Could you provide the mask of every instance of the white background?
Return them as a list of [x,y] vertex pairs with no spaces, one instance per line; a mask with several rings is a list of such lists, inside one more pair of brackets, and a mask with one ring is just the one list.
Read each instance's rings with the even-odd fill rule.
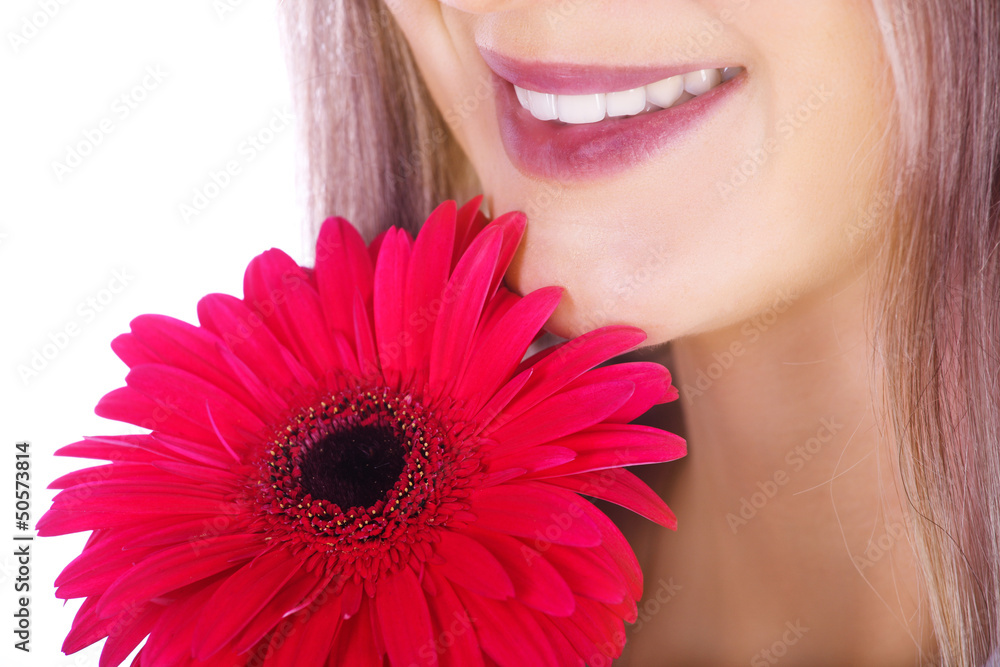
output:
[[[31,546],[31,654],[14,651],[14,443],[30,440],[33,522],[48,508],[53,494],[44,488],[54,477],[92,462],[52,457],[54,449],[85,436],[139,431],[95,416],[92,409],[103,394],[124,384],[126,368],[109,349],[112,338],[128,330],[129,320],[143,313],[163,313],[196,323],[195,302],[209,291],[241,295],[243,269],[252,257],[270,247],[281,247],[302,263],[302,214],[296,203],[294,158],[297,128],[280,122],[289,109],[289,83],[279,42],[275,3],[245,0],[202,0],[195,2],[4,0],[0,15],[0,296],[3,330],[0,393],[0,585],[2,604],[0,664],[18,666],[97,665],[100,644],[68,657],[59,650],[80,600],[64,605],[53,596],[55,575],[83,548],[84,535],[36,539]],[[241,170],[224,187],[211,188],[211,174],[235,159]],[[179,206],[194,204],[195,190],[214,196],[199,214],[185,221]],[[82,154],[78,166],[60,174],[54,163],[66,163],[71,148]],[[103,123],[111,132],[92,142]],[[248,138],[257,137],[261,150],[253,149]]]

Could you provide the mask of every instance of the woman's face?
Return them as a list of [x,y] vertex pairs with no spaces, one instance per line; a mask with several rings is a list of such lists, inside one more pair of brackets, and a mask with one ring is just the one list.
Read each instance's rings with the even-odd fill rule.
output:
[[[508,274],[508,285],[522,294],[547,285],[566,287],[565,295],[548,328],[567,338],[606,324],[632,324],[646,329],[651,344],[740,323],[763,311],[857,276],[863,265],[866,229],[882,201],[874,186],[889,102],[876,25],[869,3],[863,0],[523,0],[399,0],[390,2],[434,99],[478,173],[492,214],[521,209],[529,216],[526,236]],[[639,96],[671,106],[637,115]],[[712,71],[726,66],[744,70],[717,85]],[[620,114],[594,123],[539,119],[551,114],[569,121],[589,121],[610,111]]]

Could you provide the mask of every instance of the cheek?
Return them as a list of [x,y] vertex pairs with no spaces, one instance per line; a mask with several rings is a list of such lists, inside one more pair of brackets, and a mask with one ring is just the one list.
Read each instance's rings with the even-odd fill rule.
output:
[[[479,175],[492,214],[518,209],[528,214],[527,235],[508,272],[507,284],[521,294],[552,284],[567,290],[548,327],[565,338],[608,324],[631,324],[647,330],[650,344],[735,324],[768,308],[779,297],[807,292],[851,269],[860,237],[851,231],[870,196],[880,108],[876,100],[870,41],[842,38],[864,33],[843,5],[821,1],[807,9],[797,3],[782,10],[786,19],[775,19],[776,6],[746,5],[744,30],[773,38],[758,40],[751,56],[756,68],[737,127],[721,124],[707,129],[704,140],[680,147],[613,182],[570,185],[537,182],[517,172],[508,161],[499,139],[489,70],[476,55],[471,16],[443,8],[446,39],[422,39],[414,49],[435,100]],[[829,31],[809,29],[808,14],[823,7],[828,15]]]
[[[523,184],[497,183],[496,211],[518,208],[529,214],[526,236],[508,275],[508,283],[521,294],[548,285],[560,285],[568,290],[548,329],[566,338],[609,324],[628,324],[644,328],[651,344],[737,324],[772,306],[776,300],[803,294],[854,270],[858,244],[851,233],[862,198],[851,184],[858,171],[830,170],[827,160],[849,165],[851,155],[840,155],[858,146],[859,130],[844,149],[830,150],[831,137],[844,128],[837,123],[823,124],[818,114],[773,151],[761,138],[733,143],[737,147],[667,185],[669,170],[648,181],[633,179],[597,195],[542,190],[525,197]],[[846,109],[832,107],[828,116],[842,119]],[[732,190],[722,195],[720,182]]]
[[[842,14],[838,33],[857,37],[849,43],[820,34],[783,38],[785,52],[761,54],[740,128],[712,127],[710,141],[666,155],[618,182],[574,190],[564,188],[553,195],[536,184],[508,174],[486,184],[500,210],[516,207],[528,213],[528,234],[509,275],[509,282],[521,293],[554,283],[568,291],[549,328],[560,336],[576,335],[605,324],[631,324],[647,330],[650,344],[737,324],[773,306],[860,274],[871,251],[867,233],[880,199],[875,187],[889,105],[877,82],[877,36],[867,36],[859,16]],[[813,45],[798,55],[808,40]]]
[[[765,302],[770,287],[781,279],[763,267],[754,251],[743,252],[735,243],[721,249],[718,244],[696,243],[662,234],[656,239],[620,238],[601,243],[590,243],[578,233],[569,244],[565,238],[536,233],[528,236],[516,256],[507,277],[509,287],[522,294],[553,284],[567,289],[547,329],[567,339],[602,326],[621,324],[637,326],[645,330],[652,345],[681,336],[716,327],[752,314],[754,300]],[[749,306],[748,313],[739,312]]]
[[445,32],[440,43],[421,47],[422,55],[417,58],[422,71],[430,74],[432,95],[446,123],[472,165],[481,183],[491,182],[502,178],[499,166],[502,149],[496,116],[496,80],[480,56],[474,37],[477,15],[443,7],[441,16]]
[[672,222],[639,204],[629,211],[620,206],[564,207],[556,200],[546,214],[537,214],[533,225],[530,216],[525,238],[507,274],[508,285],[521,295],[550,284],[566,288],[559,308],[549,322],[549,331],[568,338],[605,325],[626,324],[642,327],[650,336],[666,339],[680,334],[725,306],[726,299],[721,298],[712,303],[705,297],[728,294],[723,288],[732,278],[712,269],[719,257],[717,244],[705,243],[705,236],[695,233],[671,234]]

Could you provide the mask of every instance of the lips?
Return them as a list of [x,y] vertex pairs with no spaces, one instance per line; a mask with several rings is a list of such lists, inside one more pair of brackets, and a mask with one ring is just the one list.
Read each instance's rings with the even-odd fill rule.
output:
[[742,89],[747,78],[744,72],[710,90],[671,107],[631,116],[613,117],[587,124],[571,124],[535,118],[519,101],[514,86],[556,95],[577,95],[629,90],[694,71],[726,66],[730,63],[632,67],[610,67],[521,61],[481,48],[484,60],[493,72],[497,114],[502,143],[510,159],[519,170],[536,177],[564,181],[574,181],[605,177],[624,171],[662,153],[701,126],[707,118],[721,110],[725,103]]

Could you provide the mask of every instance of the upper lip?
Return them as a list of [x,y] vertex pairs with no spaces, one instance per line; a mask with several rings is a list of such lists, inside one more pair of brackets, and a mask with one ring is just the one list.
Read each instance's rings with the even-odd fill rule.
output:
[[559,94],[581,94],[622,91],[639,87],[674,76],[698,70],[734,66],[727,63],[715,63],[625,66],[592,65],[571,63],[521,60],[480,46],[480,52],[488,67],[501,78],[524,89],[540,92]]

